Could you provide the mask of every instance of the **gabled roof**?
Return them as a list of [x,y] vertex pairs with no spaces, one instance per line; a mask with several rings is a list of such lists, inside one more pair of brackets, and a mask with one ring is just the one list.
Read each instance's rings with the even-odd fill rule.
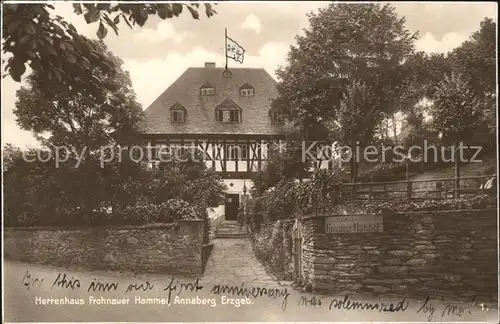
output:
[[177,102],[176,102],[169,108],[172,110],[185,110],[185,107],[179,103]]
[[240,88],[241,89],[253,89],[253,86],[248,83],[243,84]]
[[206,82],[199,88],[214,88],[210,83]]
[[242,109],[241,107],[232,100],[228,98],[227,99],[223,101],[223,102],[216,106],[216,109],[226,108],[233,109]]
[[[235,68],[229,69],[232,73],[230,77],[223,76],[224,68],[205,67],[203,68],[189,68],[164,92],[146,109],[146,120],[142,127],[143,132],[147,134],[258,134],[283,134],[286,126],[272,124],[269,117],[269,111],[272,100],[277,97],[276,82],[264,69],[248,68]],[[238,124],[226,124],[215,121],[215,108],[227,100],[231,100],[233,104],[241,107],[242,115],[242,122]],[[177,102],[182,103],[190,117],[185,123],[172,123],[170,116],[170,107]],[[251,85],[257,93],[253,96],[240,96],[240,88],[246,84]],[[209,96],[202,96],[199,91],[207,83],[215,88],[215,95]]]

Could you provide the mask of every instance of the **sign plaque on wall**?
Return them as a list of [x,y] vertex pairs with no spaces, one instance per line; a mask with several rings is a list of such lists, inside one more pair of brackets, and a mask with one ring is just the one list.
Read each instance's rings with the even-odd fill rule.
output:
[[334,216],[325,218],[325,233],[329,234],[340,233],[358,233],[379,232],[383,232],[383,219],[381,215],[353,215],[351,216]]

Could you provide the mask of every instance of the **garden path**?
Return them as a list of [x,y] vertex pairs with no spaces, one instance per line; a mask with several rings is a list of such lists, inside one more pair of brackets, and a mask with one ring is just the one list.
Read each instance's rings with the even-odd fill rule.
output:
[[262,265],[255,257],[250,239],[246,238],[218,239],[213,240],[214,245],[209,258],[201,281],[205,283],[216,284],[222,282],[227,283],[248,284],[262,286],[279,286],[279,284],[268,275]]

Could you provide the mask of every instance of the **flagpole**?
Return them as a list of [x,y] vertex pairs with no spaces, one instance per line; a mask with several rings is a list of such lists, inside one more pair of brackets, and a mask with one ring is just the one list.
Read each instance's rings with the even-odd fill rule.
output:
[[227,49],[227,28],[225,28],[225,50],[224,48],[225,54],[225,70],[229,69],[228,68],[228,64]]

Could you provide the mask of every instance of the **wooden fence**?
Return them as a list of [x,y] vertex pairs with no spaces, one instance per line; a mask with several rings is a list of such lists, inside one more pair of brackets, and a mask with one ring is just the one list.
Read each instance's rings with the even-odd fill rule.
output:
[[386,200],[402,198],[406,198],[412,200],[422,200],[449,199],[484,194],[493,195],[497,195],[496,180],[495,178],[494,187],[489,189],[484,188],[485,183],[494,176],[477,176],[474,177],[448,178],[444,179],[418,180],[387,182],[375,182],[353,183],[343,184],[343,190],[346,199],[355,200]]
[[[497,189],[496,176],[492,175],[488,176],[464,177],[458,179],[452,178],[425,180],[419,180],[384,182],[346,183],[342,184],[342,190],[343,198],[347,200],[378,200],[382,201],[398,199],[407,199],[415,201],[451,199],[462,197],[469,197],[484,194],[497,196]],[[267,211],[257,212],[258,213],[247,212],[246,216],[250,221],[250,231],[258,231],[268,228],[273,223],[267,223]],[[488,189],[484,188],[487,181],[494,178],[493,188]]]

